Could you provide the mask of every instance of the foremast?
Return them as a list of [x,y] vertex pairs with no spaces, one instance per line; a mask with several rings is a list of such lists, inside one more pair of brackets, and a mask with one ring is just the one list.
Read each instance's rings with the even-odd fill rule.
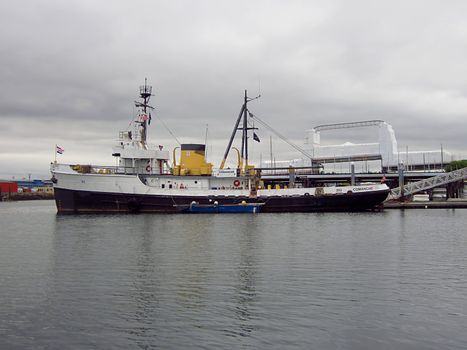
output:
[[133,121],[130,130],[120,132],[118,144],[113,150],[113,156],[118,157],[118,166],[119,172],[138,174],[161,174],[166,171],[169,155],[168,151],[163,150],[161,145],[156,149],[150,147],[147,142],[147,131],[152,119],[151,112],[155,108],[148,103],[152,95],[152,87],[147,84],[147,78],[145,78],[145,83],[139,89],[140,100],[135,102],[135,106],[139,109]]
[[140,97],[142,101],[135,101],[135,106],[140,109],[136,120],[134,125],[138,127],[140,141],[144,149],[147,149],[147,132],[148,126],[151,122],[151,111],[155,108],[149,105],[149,101],[152,94],[152,86],[147,85],[147,78],[145,78],[145,84],[139,87],[140,93]]

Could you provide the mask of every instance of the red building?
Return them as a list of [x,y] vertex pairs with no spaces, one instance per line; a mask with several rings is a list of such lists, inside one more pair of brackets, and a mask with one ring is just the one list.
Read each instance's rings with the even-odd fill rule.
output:
[[14,193],[18,192],[18,186],[16,182],[2,181],[0,181],[0,193]]

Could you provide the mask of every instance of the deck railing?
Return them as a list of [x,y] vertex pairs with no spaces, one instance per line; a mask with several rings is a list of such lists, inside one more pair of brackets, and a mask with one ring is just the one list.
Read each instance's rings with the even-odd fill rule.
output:
[[[114,174],[137,175],[147,175],[156,174],[156,173],[152,172],[141,171],[141,168],[135,167],[114,166],[100,165],[94,165],[72,164],[52,164],[52,170],[66,170],[67,167],[79,173],[86,174]],[[156,175],[169,175],[171,174],[169,169],[164,169],[162,174],[157,173]]]

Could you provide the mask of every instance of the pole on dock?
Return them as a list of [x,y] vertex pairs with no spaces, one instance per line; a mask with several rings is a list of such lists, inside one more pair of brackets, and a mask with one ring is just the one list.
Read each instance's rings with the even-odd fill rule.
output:
[[403,199],[404,195],[404,164],[402,163],[398,163],[398,168],[399,182],[399,186],[401,190],[400,194],[400,198]]
[[441,142],[441,171],[444,167],[444,163],[443,154],[444,153],[443,150],[443,145]]
[[291,166],[289,166],[289,188],[294,188],[295,186],[295,169]]
[[272,141],[272,137],[270,134],[270,167],[273,168],[273,154]]

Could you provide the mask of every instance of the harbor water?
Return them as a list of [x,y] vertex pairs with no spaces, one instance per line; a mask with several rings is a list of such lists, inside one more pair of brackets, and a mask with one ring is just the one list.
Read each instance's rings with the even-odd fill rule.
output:
[[467,209],[398,210],[358,213],[263,214],[95,215],[56,215],[54,201],[0,202],[0,349],[308,349],[467,349]]

